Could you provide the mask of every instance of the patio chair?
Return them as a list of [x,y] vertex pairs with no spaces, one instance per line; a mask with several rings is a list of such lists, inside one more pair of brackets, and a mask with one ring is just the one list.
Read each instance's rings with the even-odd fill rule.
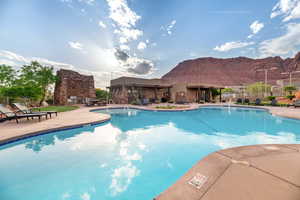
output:
[[249,104],[250,102],[251,101],[247,98],[245,98],[244,101],[245,104]]
[[102,101],[98,101],[97,105],[100,106],[107,106],[107,104],[106,100],[100,100]]
[[38,117],[39,121],[41,120],[42,116],[45,116],[47,119],[47,114],[45,113],[40,113],[24,114],[18,114],[18,112],[14,112],[6,107],[2,104],[0,104],[0,112],[3,116],[4,114],[4,119],[7,120],[13,120],[15,119],[17,124],[18,122],[19,124],[19,120],[17,119],[26,118],[27,118],[28,121],[30,117],[31,118],[33,119],[34,117]]
[[148,105],[149,103],[149,99],[145,98],[143,98],[142,101],[142,105]]
[[276,99],[272,99],[271,104],[272,106],[276,106],[277,104],[277,100]]
[[294,105],[295,108],[300,107],[300,99],[296,100],[295,100],[293,105]]
[[261,99],[257,98],[255,101],[255,105],[261,105]]
[[236,102],[237,103],[241,104],[243,101],[241,98],[238,98]]
[[41,112],[33,111],[25,105],[20,103],[13,103],[14,107],[15,107],[21,112],[24,114],[34,114],[41,113],[45,113],[51,117],[49,118],[52,118],[52,114],[56,114],[57,117],[57,111],[45,111]]

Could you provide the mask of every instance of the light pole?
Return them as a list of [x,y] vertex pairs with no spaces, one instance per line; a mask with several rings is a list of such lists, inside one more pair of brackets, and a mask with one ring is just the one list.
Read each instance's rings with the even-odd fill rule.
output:
[[255,71],[264,71],[265,73],[265,78],[264,93],[264,97],[268,96],[267,95],[267,86],[266,88],[268,81],[268,73],[269,69],[270,71],[278,69],[275,67],[271,67],[273,68],[266,68],[258,70]]
[[285,72],[280,74],[289,74],[289,84],[291,87],[292,83],[292,74],[295,73],[299,73],[300,71],[288,71],[290,72]]
[[111,82],[113,78],[113,72],[110,73],[109,87],[107,87],[108,89],[107,93],[108,91],[107,96],[107,104],[111,103],[110,102],[110,97],[112,92],[111,83]]

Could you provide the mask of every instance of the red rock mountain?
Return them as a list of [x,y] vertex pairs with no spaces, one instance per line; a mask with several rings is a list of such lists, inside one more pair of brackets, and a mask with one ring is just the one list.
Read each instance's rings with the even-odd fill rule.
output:
[[[162,77],[163,80],[167,80],[171,82],[176,83],[203,84],[207,84],[227,86],[234,86],[243,85],[260,81],[264,81],[265,73],[264,69],[268,69],[268,84],[275,84],[277,79],[285,79],[290,76],[287,74],[281,74],[290,71],[300,71],[300,52],[293,58],[282,59],[281,57],[271,57],[260,59],[253,59],[245,57],[242,57],[223,59],[209,57],[183,61]],[[300,73],[296,73],[292,75],[295,77],[300,78]]]

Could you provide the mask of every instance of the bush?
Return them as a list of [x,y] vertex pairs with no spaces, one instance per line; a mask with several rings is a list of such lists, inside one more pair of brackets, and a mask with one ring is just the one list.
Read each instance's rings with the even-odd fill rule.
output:
[[107,91],[100,89],[95,89],[96,97],[98,99],[107,99],[109,97],[109,93]]
[[240,98],[238,98],[236,102],[239,103],[243,103],[243,100]]
[[296,95],[288,95],[285,97],[291,100],[296,97],[294,96]]
[[234,90],[231,88],[225,88],[221,90],[223,94],[224,93],[234,93]]
[[271,101],[273,100],[277,98],[274,96],[269,96],[266,98],[270,101]]
[[297,90],[297,88],[296,87],[292,85],[289,85],[284,87],[284,91],[288,92],[292,92]]
[[271,86],[270,85],[259,82],[258,82],[256,83],[255,83],[248,85],[246,89],[247,93],[248,93],[253,97],[262,97],[265,92],[268,93],[270,93],[271,89]]
[[53,105],[54,103],[53,99],[47,99],[46,101],[49,105]]

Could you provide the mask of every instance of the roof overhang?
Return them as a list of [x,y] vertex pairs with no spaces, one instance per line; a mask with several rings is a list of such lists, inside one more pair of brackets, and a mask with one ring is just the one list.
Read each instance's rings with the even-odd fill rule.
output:
[[190,89],[207,89],[211,88],[222,89],[226,88],[223,86],[214,85],[204,84],[200,84],[198,85],[187,85],[187,88]]
[[[123,86],[128,87],[132,87],[147,88],[170,88],[173,86],[171,85],[160,85],[144,84],[126,84]],[[116,84],[118,85],[112,85],[108,88],[112,88],[121,87],[124,85],[120,84]]]

